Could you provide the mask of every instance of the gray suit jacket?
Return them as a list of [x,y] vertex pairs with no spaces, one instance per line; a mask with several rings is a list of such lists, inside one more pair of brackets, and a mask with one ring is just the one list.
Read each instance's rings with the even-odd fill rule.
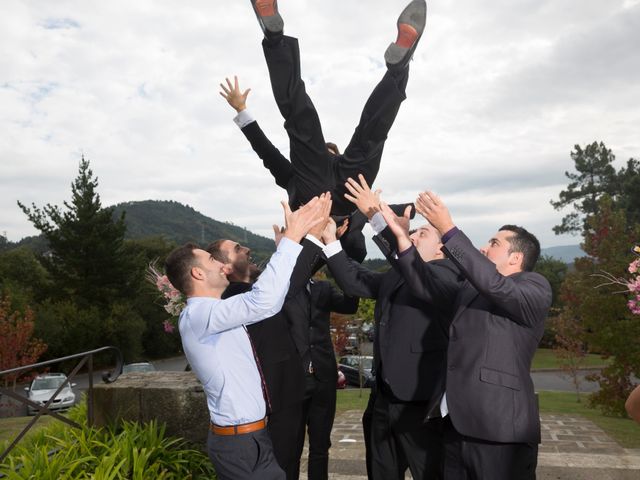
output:
[[448,409],[454,427],[460,434],[491,441],[509,443],[540,443],[539,414],[532,381],[529,373],[532,359],[544,330],[544,322],[551,303],[551,288],[544,276],[531,272],[520,272],[506,277],[498,273],[494,264],[480,253],[462,232],[457,232],[444,246],[443,251],[458,267],[466,280],[453,296],[440,288],[438,279],[430,265],[422,262],[413,247],[398,260],[399,268],[416,295],[429,302],[451,301],[455,312],[449,327],[449,344],[447,352],[446,392]]

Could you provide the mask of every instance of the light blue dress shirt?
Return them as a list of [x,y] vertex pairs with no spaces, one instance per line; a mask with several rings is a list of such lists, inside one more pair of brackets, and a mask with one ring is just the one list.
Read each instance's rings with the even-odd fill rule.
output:
[[236,425],[258,421],[265,417],[266,409],[261,380],[248,334],[244,326],[271,317],[281,310],[287,292],[292,271],[302,247],[289,239],[283,237],[276,251],[254,285],[251,291],[222,300],[209,297],[189,297],[179,320],[179,328],[184,352],[195,374],[204,387],[211,419],[214,424],[221,426]]

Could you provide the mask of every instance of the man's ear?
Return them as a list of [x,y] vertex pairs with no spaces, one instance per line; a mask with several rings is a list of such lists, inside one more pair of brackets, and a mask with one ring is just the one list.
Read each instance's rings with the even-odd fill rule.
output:
[[194,266],[192,267],[191,268],[190,273],[191,277],[197,280],[203,280],[204,278],[204,272],[200,267]]
[[514,266],[518,266],[522,271],[523,264],[523,260],[524,256],[522,252],[512,252],[509,257],[509,264]]

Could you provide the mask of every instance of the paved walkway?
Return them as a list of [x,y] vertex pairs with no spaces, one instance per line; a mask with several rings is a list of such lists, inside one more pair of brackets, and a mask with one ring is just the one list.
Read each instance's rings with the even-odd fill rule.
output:
[[[573,417],[565,415],[543,415],[541,419],[542,427],[542,442],[539,451],[537,478],[541,480],[640,480],[640,449],[631,450],[622,448],[593,423],[581,417]],[[366,474],[362,428],[360,422],[362,411],[348,411],[336,417],[332,433],[332,447],[330,453],[330,479],[341,480],[366,480]],[[306,460],[303,459],[302,469],[306,473]],[[304,459],[308,452],[305,446]],[[301,478],[307,477],[302,473]]]

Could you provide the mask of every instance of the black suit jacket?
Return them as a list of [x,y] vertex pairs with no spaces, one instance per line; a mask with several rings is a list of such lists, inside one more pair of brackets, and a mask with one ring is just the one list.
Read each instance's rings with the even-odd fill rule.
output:
[[551,289],[546,279],[537,273],[522,272],[507,276],[498,273],[494,264],[480,253],[462,232],[457,232],[444,246],[443,251],[458,267],[466,279],[454,293],[441,288],[438,274],[430,265],[420,262],[414,247],[398,260],[398,265],[416,295],[430,302],[452,302],[456,311],[449,327],[449,344],[447,354],[446,392],[448,409],[455,429],[464,435],[496,442],[513,443],[540,443],[539,414],[530,373],[531,362],[544,330],[544,322],[551,303]]
[[[269,140],[259,126],[256,120],[244,126],[241,130],[258,156],[262,159],[264,165],[274,177],[276,184],[287,191],[290,205],[292,209],[297,209],[300,203],[297,198],[296,185],[293,168],[290,162]],[[341,238],[341,243],[349,257],[361,263],[366,256],[365,240],[361,231],[368,219],[356,209],[349,217],[349,226],[347,231]],[[401,215],[408,204],[390,205],[396,214]],[[342,157],[329,155],[327,161],[340,162]],[[415,209],[412,209],[411,218],[415,215]]]
[[[282,311],[270,318],[247,326],[247,328],[261,365],[268,391],[271,405],[271,412],[277,412],[291,405],[302,401],[305,387],[304,371],[301,366],[301,360],[290,333],[284,310],[305,287],[321,254],[322,250],[312,242],[306,239],[302,241],[303,249],[299,255],[291,277],[289,290]],[[248,283],[232,283],[224,292],[223,299],[250,290],[252,285]]]
[[331,312],[346,314],[352,314],[357,311],[359,299],[346,296],[326,281],[311,281],[309,290],[305,289],[297,294],[295,298],[285,304],[283,310],[288,320],[294,342],[300,355],[303,367],[308,371],[309,363],[312,362],[315,377],[321,381],[328,381],[334,384],[337,380],[337,367],[333,345],[330,334],[330,316]]
[[[376,370],[396,398],[408,402],[425,402],[432,406],[436,405],[440,398],[443,385],[446,362],[447,334],[447,322],[451,315],[451,304],[443,303],[430,304],[418,298],[413,294],[401,275],[394,269],[383,273],[371,271],[352,261],[342,251],[326,260],[336,280],[347,295],[377,299],[374,312],[376,331],[374,342],[374,362]],[[455,285],[460,281],[454,265],[449,260],[436,260],[431,262],[433,269],[440,272],[443,284],[449,282]]]

